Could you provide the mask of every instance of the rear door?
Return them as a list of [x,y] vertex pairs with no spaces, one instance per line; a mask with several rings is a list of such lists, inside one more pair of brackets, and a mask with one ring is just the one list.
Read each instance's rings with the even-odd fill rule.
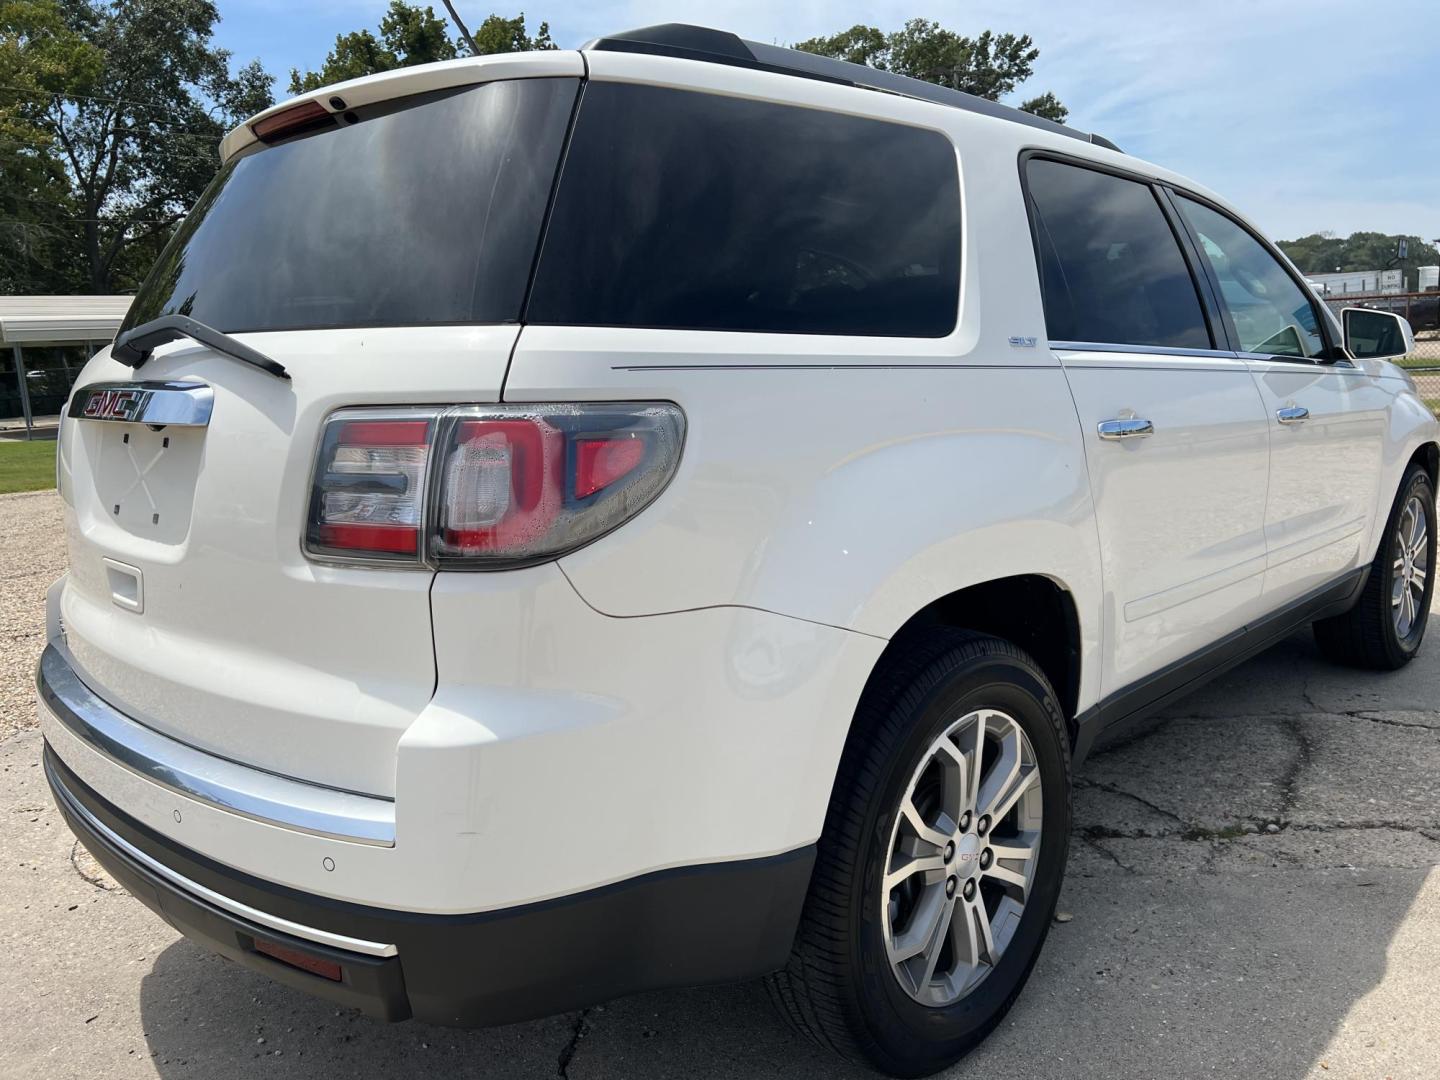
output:
[[1219,208],[1177,192],[1174,202],[1192,233],[1219,301],[1230,342],[1246,361],[1265,404],[1271,443],[1271,469],[1266,511],[1267,563],[1265,590],[1268,607],[1278,607],[1328,583],[1357,563],[1361,538],[1377,505],[1389,393],[1371,376],[1350,362],[1331,339],[1316,298],[1253,233]]
[[[309,560],[302,552],[317,444],[324,418],[339,406],[497,401],[579,79],[536,78],[490,82],[358,106],[341,121],[249,150],[225,165],[157,264],[133,305],[128,326],[177,312],[228,333],[284,365],[284,380],[185,340],[162,346],[136,371],[101,353],[81,374],[63,439],[61,474],[72,571],[61,603],[66,642],[78,672],[95,692],[137,720],[204,750],[284,775],[374,795],[393,795],[395,743],[434,691],[428,571]],[[177,382],[168,392],[213,399],[205,423],[148,425],[105,398],[85,415],[92,387]],[[398,472],[386,483],[415,485],[418,477]]]
[[1264,515],[1268,464],[1268,438],[1264,408],[1245,362],[1216,347],[1212,313],[1192,271],[1173,218],[1155,187],[1138,178],[1038,155],[1024,164],[1051,344],[1066,370],[1085,441],[1102,554],[1107,642],[1102,691],[1108,695],[1193,654],[1240,627],[1257,611],[1265,565]]

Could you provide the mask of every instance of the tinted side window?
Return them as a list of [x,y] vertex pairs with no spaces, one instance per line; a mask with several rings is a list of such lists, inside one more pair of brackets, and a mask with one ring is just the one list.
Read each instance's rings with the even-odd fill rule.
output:
[[1240,351],[1291,357],[1318,357],[1325,352],[1326,344],[1317,319],[1314,300],[1307,289],[1299,285],[1260,242],[1236,222],[1206,206],[1181,195],[1176,201],[1199,239],[1201,247],[1219,281],[1223,305],[1233,325]]
[[687,91],[611,83],[591,83],[585,90],[525,320],[534,323],[921,337],[943,337],[953,329],[957,314],[960,243],[958,175],[952,143],[937,133],[869,119]]
[[1147,185],[1098,171],[1037,158],[1027,165],[1027,179],[1035,222],[1048,333],[1051,340],[1207,349],[1213,345],[1195,285],[1175,236],[1153,191]]

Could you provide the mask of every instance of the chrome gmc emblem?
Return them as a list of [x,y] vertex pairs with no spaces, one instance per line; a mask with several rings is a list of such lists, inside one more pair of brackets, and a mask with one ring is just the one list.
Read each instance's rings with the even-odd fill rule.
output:
[[69,417],[93,420],[144,424],[156,429],[172,425],[184,427],[203,427],[208,425],[213,406],[214,392],[207,384],[197,382],[148,381],[139,383],[97,383],[79,387],[73,393],[67,411]]
[[84,404],[81,415],[93,419],[128,421],[137,421],[143,413],[150,391],[139,389],[106,388],[92,391]]

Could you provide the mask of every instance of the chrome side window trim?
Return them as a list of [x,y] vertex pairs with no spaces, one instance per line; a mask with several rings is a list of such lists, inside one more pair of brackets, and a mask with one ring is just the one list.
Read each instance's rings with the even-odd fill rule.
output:
[[206,427],[213,411],[214,391],[209,385],[192,382],[140,382],[95,383],[78,388],[71,397],[67,415],[79,419],[142,424],[154,427]]
[[378,957],[389,957],[397,954],[396,946],[337,934],[296,923],[249,906],[199,884],[151,857],[130,843],[99,820],[68,790],[53,770],[47,757],[45,765],[48,780],[66,809],[126,856],[193,897],[248,921],[281,933],[331,947]]
[[1126,354],[1181,356],[1190,357],[1236,359],[1240,355],[1230,350],[1177,348],[1157,346],[1065,341],[1049,341],[1051,350],[1060,351],[1095,352]]
[[73,735],[119,765],[152,782],[223,811],[267,824],[330,839],[373,846],[392,847],[395,842],[395,806],[392,800],[337,790],[257,770],[182,744],[127,717],[98,697],[82,682],[59,649],[50,644],[43,653],[37,676],[38,693],[49,711]]

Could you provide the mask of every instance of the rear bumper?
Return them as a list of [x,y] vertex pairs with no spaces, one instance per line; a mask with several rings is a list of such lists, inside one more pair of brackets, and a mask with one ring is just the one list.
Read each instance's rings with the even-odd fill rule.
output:
[[[305,991],[388,1021],[412,1017],[433,1023],[464,1026],[503,1024],[553,1014],[644,990],[752,978],[783,965],[788,954],[813,865],[813,845],[777,856],[667,870],[555,900],[474,915],[430,915],[361,906],[301,892],[242,873],[177,844],[135,821],[80,780],[47,745],[44,766],[57,805],[76,836],[118,882],[183,934],[229,959]],[[339,967],[339,979],[313,973],[258,951],[269,945]]]
[[[503,911],[593,891],[679,867],[759,860],[812,845],[819,836],[835,766],[861,688],[885,641],[745,608],[610,619],[587,606],[553,564],[499,575],[438,575],[434,588],[437,683],[428,704],[401,737],[394,758],[393,799],[354,794],[275,774],[149,726],[108,699],[104,669],[96,674],[71,656],[62,622],[68,591],[63,581],[51,590],[51,646],[37,676],[39,722],[53,753],[91,790],[151,832],[215,862],[297,891],[367,907],[444,916]],[[236,743],[275,750],[276,735],[240,724]],[[351,748],[342,739],[327,745],[325,755],[344,756]],[[289,777],[308,777],[306,750]],[[143,637],[144,625],[125,626],[114,632]],[[205,699],[185,702],[203,716]]]

